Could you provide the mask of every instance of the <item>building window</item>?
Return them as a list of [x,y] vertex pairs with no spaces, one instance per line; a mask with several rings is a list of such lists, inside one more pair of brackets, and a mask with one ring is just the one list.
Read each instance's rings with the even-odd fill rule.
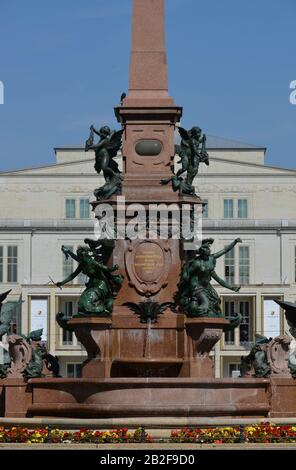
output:
[[18,259],[18,247],[16,246],[8,246],[7,249],[7,282],[10,283],[16,283],[17,281],[18,275],[17,271]]
[[89,218],[90,214],[89,198],[81,198],[80,201],[80,218],[85,219]]
[[[75,302],[71,301],[63,301],[62,304],[62,310],[64,314],[65,319],[71,319],[73,315],[74,311],[74,306]],[[62,332],[62,341],[63,345],[72,345],[73,343],[73,332],[68,330],[63,329]]]
[[204,218],[208,218],[209,214],[208,213],[208,201],[209,200],[205,199],[202,201],[206,204],[203,206],[203,210],[202,217]]
[[[19,334],[19,327],[21,312],[21,305],[18,305],[14,307],[11,313],[11,318],[9,323],[10,325],[9,333],[12,334]],[[14,302],[7,301],[7,305],[12,305]]]
[[250,303],[247,301],[240,301],[239,304],[239,310],[242,318],[239,326],[240,344],[249,343],[251,334],[250,327]]
[[[235,305],[234,301],[225,301],[224,307],[225,309],[225,317],[228,321],[232,316],[233,318],[235,311]],[[228,345],[234,345],[235,343],[235,332],[236,331],[233,330],[225,332],[224,341],[225,344]]]
[[3,282],[3,246],[0,246],[0,282]]
[[242,284],[249,284],[250,263],[249,256],[249,247],[247,246],[239,246],[239,283]]
[[[74,269],[74,262],[73,260],[69,255],[68,258],[63,253],[63,278],[66,279],[69,275],[73,273]],[[65,246],[65,248],[69,249],[69,250],[73,251],[73,246]]]
[[296,283],[296,247],[295,245],[294,252],[294,280]]
[[67,377],[72,378],[80,378],[82,375],[82,365],[77,363],[67,363],[66,368]]
[[237,217],[240,219],[247,219],[248,217],[248,200],[246,199],[238,199],[238,212]]
[[224,218],[229,219],[233,219],[234,215],[234,203],[233,199],[224,199]]
[[[280,306],[274,302],[275,297],[262,297],[263,309],[263,330],[262,334],[267,337],[276,337],[283,334],[284,326],[283,316],[281,315]],[[277,300],[282,300],[281,297]]]
[[229,363],[228,366],[228,371],[229,377],[234,378],[236,378],[240,376],[240,364],[238,363]]
[[225,318],[228,319],[238,313],[240,313],[241,317],[241,322],[238,328],[235,328],[234,330],[224,333],[224,345],[226,346],[239,347],[240,347],[248,350],[253,342],[254,331],[253,330],[254,326],[253,319],[252,308],[253,304],[252,299],[248,298],[240,299],[242,298],[226,298],[223,303],[224,305]]
[[65,207],[66,218],[75,218],[76,216],[76,200],[74,199],[66,199],[66,209]]
[[247,219],[248,217],[248,199],[244,198],[234,199],[230,199],[226,198],[228,199],[224,199],[223,215],[224,219],[232,219],[236,218],[241,219]]
[[240,245],[235,247],[225,255],[224,260],[224,277],[228,284],[235,285],[233,284],[249,285],[251,281],[251,265],[250,254],[251,250],[248,245]]
[[[77,314],[78,310],[79,296],[65,296],[63,295],[58,298],[58,311],[63,313],[66,320],[73,318],[73,316]],[[79,355],[84,349],[81,343],[77,339],[75,335],[72,331],[68,331],[61,328],[58,330],[59,342],[59,348],[63,348],[66,350],[79,350]]]
[[224,259],[225,265],[225,278],[228,283],[232,285],[235,283],[235,250],[233,249],[227,253],[226,254]]

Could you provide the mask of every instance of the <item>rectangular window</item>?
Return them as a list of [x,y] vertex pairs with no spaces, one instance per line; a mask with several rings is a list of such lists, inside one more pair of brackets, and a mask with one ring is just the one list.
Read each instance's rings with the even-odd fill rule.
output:
[[262,300],[263,302],[263,324],[264,326],[262,334],[267,337],[276,337],[283,334],[283,327],[281,319],[282,316],[280,310],[280,306],[273,301],[273,298],[264,297]]
[[238,218],[241,219],[247,219],[248,217],[248,200],[246,199],[238,199]]
[[229,219],[233,219],[234,215],[234,203],[233,199],[224,199],[224,218]]
[[81,198],[80,201],[80,218],[85,219],[89,218],[90,214],[89,198]]
[[[72,301],[63,301],[62,304],[62,310],[66,319],[68,319],[72,318],[73,313],[76,313],[72,310],[74,310],[74,302]],[[71,345],[73,342],[73,333],[74,332],[63,329],[62,332],[62,341],[63,345]]]
[[72,378],[80,378],[82,375],[82,366],[81,364],[73,363],[67,363],[67,369],[66,374],[67,372],[67,377]]
[[239,326],[239,330],[240,344],[243,345],[250,342],[251,340],[250,335],[251,337],[250,330],[250,305],[249,301],[240,301],[239,304],[239,310],[242,318]]
[[3,282],[3,246],[0,246],[0,282]]
[[76,216],[76,200],[74,199],[66,199],[66,206],[65,210],[66,214],[66,218],[75,218]]
[[[74,264],[73,260],[69,255],[67,259],[63,253],[63,279],[66,279],[74,270]],[[69,250],[73,251],[73,246],[65,246],[65,248],[69,249]]]
[[236,378],[240,376],[240,364],[238,363],[229,363],[228,366],[229,377],[234,378]]
[[7,301],[9,302],[6,302],[7,307],[9,307],[11,305],[12,310],[10,314],[11,315],[9,323],[9,334],[17,334],[18,331],[17,326],[18,314],[19,306],[12,308],[14,302]]
[[295,245],[294,252],[294,280],[296,283],[296,247]]
[[239,283],[242,284],[249,284],[250,265],[249,254],[249,247],[247,246],[239,246]]
[[254,331],[255,327],[254,323],[253,304],[253,300],[245,297],[244,299],[238,298],[229,297],[224,299],[224,304],[225,318],[228,319],[232,316],[234,316],[239,313],[241,316],[241,322],[239,326],[233,330],[228,332],[226,331],[224,334],[224,345],[227,350],[227,346],[234,346],[240,349],[249,349],[254,341]]
[[18,274],[17,270],[18,260],[18,247],[16,246],[8,246],[7,249],[7,282],[9,283],[13,282],[17,282]]
[[224,259],[225,267],[225,278],[227,282],[231,285],[235,283],[235,252],[233,248],[232,250],[227,253],[226,254]]
[[48,341],[48,336],[49,306],[49,302],[48,297],[32,297],[30,301],[30,327],[29,331],[33,331],[41,329],[43,330],[41,341]]
[[208,200],[206,199],[202,201],[206,204],[203,207],[203,212],[202,217],[204,218],[208,218]]
[[[234,301],[225,301],[225,318],[228,319],[233,316],[234,316],[235,305]],[[234,345],[235,343],[235,330],[230,330],[232,331],[225,332],[224,341],[226,345]]]

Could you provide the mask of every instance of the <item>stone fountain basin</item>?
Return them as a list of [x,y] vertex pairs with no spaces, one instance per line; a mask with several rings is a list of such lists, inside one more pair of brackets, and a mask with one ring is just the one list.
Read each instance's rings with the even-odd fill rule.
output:
[[122,358],[114,359],[112,363],[111,372],[112,377],[150,377],[178,377],[184,362],[183,358],[134,358]]
[[54,378],[50,379],[31,379],[28,384],[32,390],[32,403],[28,408],[27,416],[50,416],[102,418],[111,417],[158,416],[245,416],[266,417],[270,409],[269,396],[269,380],[248,378],[236,379],[219,379],[207,378],[203,379],[181,378],[163,378],[145,377],[147,378],[71,379]]

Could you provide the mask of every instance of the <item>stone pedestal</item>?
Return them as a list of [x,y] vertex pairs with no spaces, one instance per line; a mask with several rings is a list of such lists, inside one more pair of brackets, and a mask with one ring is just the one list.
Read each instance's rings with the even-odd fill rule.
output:
[[271,407],[270,417],[296,417],[296,384],[295,379],[291,378],[278,378],[274,376],[270,378],[270,385]]
[[32,405],[32,390],[30,385],[21,378],[17,379],[12,378],[3,380],[3,386],[5,390],[5,417],[26,417],[28,408]]
[[214,377],[214,370],[210,352],[221,337],[224,329],[230,323],[223,318],[187,318],[182,314],[178,314],[168,309],[158,317],[157,322],[152,324],[141,323],[140,318],[126,307],[115,306],[112,318],[103,317],[81,318],[72,319],[69,323],[76,335],[87,351],[88,357],[83,366],[82,377],[87,378],[138,377],[173,377],[206,378]]
[[82,372],[82,377],[96,379],[100,378],[121,377],[178,377],[183,363],[184,353],[184,315],[177,314],[169,309],[159,318],[157,323],[149,325],[140,322],[140,318],[126,307],[114,307],[112,318],[95,317],[89,318],[78,318],[70,320],[68,324],[73,330],[77,338],[86,349],[88,356],[83,365]]
[[110,328],[112,324],[111,318],[103,317],[93,317],[89,318],[75,318],[69,321],[69,326],[72,327],[79,342],[80,341],[87,351],[88,356],[86,360],[83,364],[83,377],[99,378],[100,377],[105,378],[110,377],[111,364],[110,355]]
[[194,377],[214,377],[214,368],[212,359],[209,355],[214,346],[221,338],[224,328],[230,323],[224,318],[199,318],[188,318],[185,320],[186,344],[184,363],[181,376]]

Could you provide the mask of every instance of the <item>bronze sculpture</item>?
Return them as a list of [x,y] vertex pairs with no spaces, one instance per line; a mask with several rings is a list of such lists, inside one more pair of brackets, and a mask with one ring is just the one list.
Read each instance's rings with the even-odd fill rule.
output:
[[[181,163],[181,167],[173,177],[167,180],[162,180],[161,184],[168,184],[171,180],[174,192],[178,190],[180,195],[184,194],[195,195],[195,189],[192,182],[198,173],[200,163],[204,163],[209,166],[209,157],[206,148],[206,136],[199,127],[196,126],[188,131],[181,127],[177,128],[182,139],[180,145],[175,145],[175,152],[179,155],[181,160],[177,163]],[[186,172],[186,176],[185,179],[181,176]]]
[[210,283],[212,278],[222,286],[235,292],[239,292],[240,286],[232,286],[220,278],[215,271],[216,259],[224,255],[232,249],[236,244],[242,242],[239,237],[226,247],[217,253],[211,254],[211,250],[210,246],[213,244],[214,240],[211,238],[204,239],[194,258],[187,261],[183,267],[180,280],[178,287],[177,299],[180,306],[187,316],[192,317],[199,317],[203,316],[210,317],[219,317],[223,316],[220,303],[220,299],[217,293]]
[[277,299],[273,299],[280,307],[284,309],[285,317],[287,321],[289,327],[289,331],[294,340],[291,343],[289,360],[288,361],[288,366],[290,370],[292,377],[296,379],[296,303],[288,302],[281,301]]
[[13,377],[22,377],[26,378],[41,377],[43,365],[41,351],[39,344],[42,334],[42,330],[37,330],[33,331],[27,335],[10,334],[11,330],[11,324],[13,317],[13,310],[22,303],[22,300],[3,303],[11,291],[10,290],[0,295],[0,341],[4,335],[7,334],[7,342],[9,349],[8,353],[5,354],[5,363],[0,365],[0,378]]
[[139,316],[141,323],[157,323],[157,319],[158,315],[162,314],[168,307],[174,308],[174,304],[170,302],[167,302],[159,304],[159,303],[150,299],[145,300],[137,304],[132,302],[125,302],[123,305],[127,306]]
[[260,378],[269,376],[271,372],[271,368],[267,358],[267,345],[271,342],[272,338],[268,338],[262,335],[256,334],[255,337],[255,343],[252,348],[249,354],[241,357],[240,372],[240,377],[245,377],[252,376]]
[[22,335],[24,339],[30,347],[31,351],[31,358],[23,372],[24,378],[28,379],[42,377],[42,372],[44,364],[43,359],[47,350],[40,344],[43,332],[43,329],[41,329],[30,332],[28,336]]
[[116,292],[120,287],[124,277],[112,273],[118,269],[117,265],[110,268],[105,265],[89,253],[90,249],[86,246],[78,248],[76,254],[62,245],[62,250],[66,257],[71,257],[79,264],[75,271],[62,281],[56,284],[59,288],[75,279],[81,273],[87,276],[88,280],[86,284],[86,288],[79,298],[78,307],[78,311],[74,317],[93,316],[106,316],[111,315]]
[[11,327],[11,323],[12,319],[13,311],[17,303],[13,302],[3,304],[4,300],[6,300],[7,297],[11,291],[12,290],[9,290],[0,295],[0,340],[2,340],[2,337],[10,331]]
[[272,338],[268,338],[264,336],[256,334],[255,337],[255,343],[248,355],[241,358],[241,363],[240,367],[241,377],[276,377],[295,378],[295,346],[291,337],[285,334]]
[[[109,198],[114,194],[118,194],[121,188],[122,176],[117,163],[113,159],[117,154],[121,146],[123,130],[113,131],[107,126],[103,126],[97,131],[92,124],[90,128],[90,134],[85,145],[85,151],[94,150],[95,154],[95,163],[94,168],[99,175],[102,170],[105,180],[105,184],[101,187],[95,190],[94,194],[98,200]],[[95,145],[94,141],[94,134],[98,135],[101,139]]]

